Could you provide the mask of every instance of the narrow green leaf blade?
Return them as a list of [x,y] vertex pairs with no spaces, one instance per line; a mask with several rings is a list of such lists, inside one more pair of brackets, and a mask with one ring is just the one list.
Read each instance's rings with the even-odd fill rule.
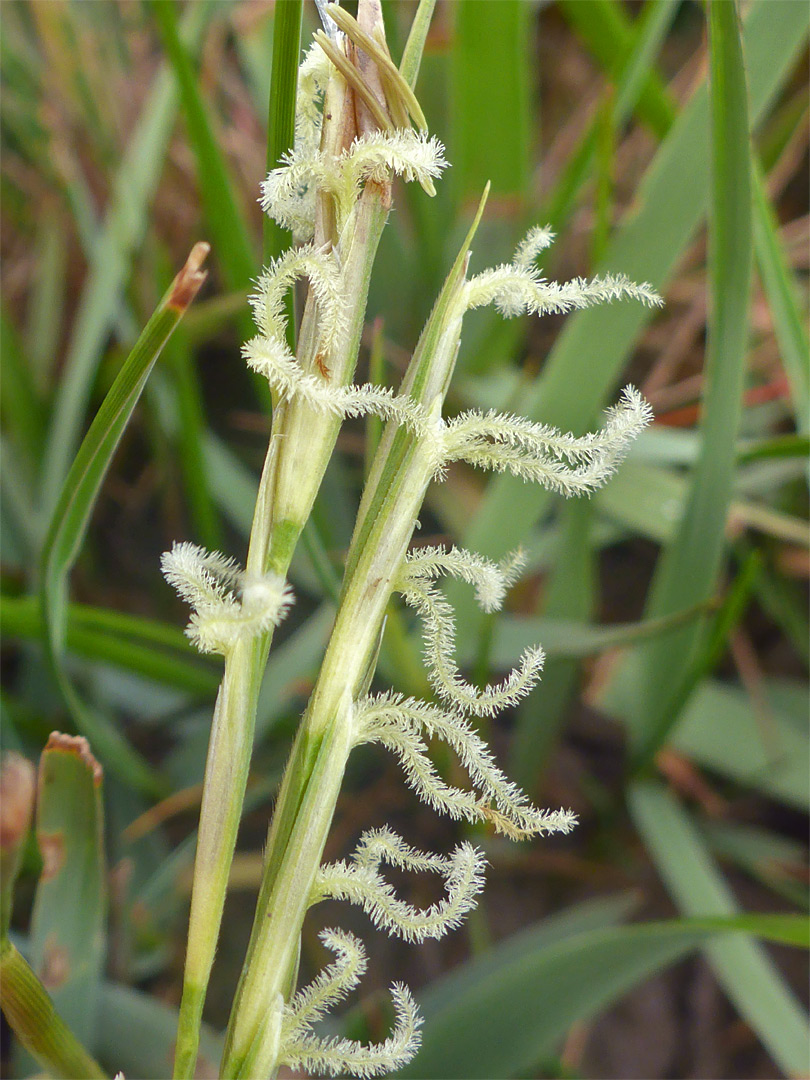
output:
[[400,1076],[440,1080],[520,1076],[536,1066],[537,1061],[554,1052],[574,1022],[589,1019],[646,978],[691,951],[705,939],[706,931],[671,923],[595,929],[575,934],[558,942],[533,944],[526,934],[498,946],[480,960],[471,961],[435,985],[420,1001],[425,1018],[422,1049]]
[[[684,605],[703,602],[715,591],[725,549],[725,522],[734,479],[736,439],[742,413],[742,396],[745,382],[752,251],[750,159],[747,92],[741,39],[734,0],[724,0],[709,6],[712,175],[709,237],[710,309],[700,456],[694,468],[685,510],[675,536],[659,561],[646,608],[651,616],[664,615]],[[630,718],[639,760],[649,760],[665,739],[674,717],[669,704],[677,693],[701,640],[703,626],[697,625],[665,635],[643,649],[644,685],[638,697],[640,713]]]
[[[510,755],[510,776],[531,795],[537,790],[544,768],[564,721],[567,707],[578,685],[579,667],[574,658],[551,657],[545,648],[547,658],[541,684],[520,704]],[[592,504],[585,499],[567,504],[563,509],[561,554],[554,569],[547,591],[544,611],[547,617],[567,618],[585,623],[591,618],[594,604],[594,554],[591,544]]]
[[[608,0],[559,0],[560,6],[567,20],[578,33],[594,56],[611,75],[615,75],[633,47],[633,30],[627,23],[622,7]],[[658,73],[653,69],[645,73],[636,108],[639,115],[659,136],[663,136],[672,122],[674,110]]]
[[2,309],[0,313],[0,412],[5,430],[14,441],[22,458],[30,465],[36,466],[40,458],[45,420],[42,403],[39,398],[29,362],[20,339],[6,311]]
[[99,996],[106,949],[107,890],[103,835],[102,771],[85,739],[53,733],[40,759],[36,833],[43,864],[32,914],[30,938],[32,967],[52,997],[56,1010],[77,1038],[87,1047],[94,1047]]
[[810,348],[806,326],[806,318],[802,317],[796,292],[796,287],[779,240],[775,215],[768,199],[760,168],[755,161],[753,165],[754,227],[755,251],[759,272],[769,303],[782,359],[790,384],[797,429],[806,435],[810,430]]
[[[78,656],[110,664],[179,689],[206,695],[214,692],[219,682],[218,670],[195,653],[183,632],[175,626],[109,610],[69,603],[67,614],[66,649]],[[0,614],[5,639],[42,641],[44,633],[41,605],[37,596],[22,597],[0,596]]]
[[[273,57],[268,112],[267,172],[280,165],[282,158],[294,145],[295,114],[298,66],[301,46],[301,29],[303,10],[303,0],[287,0],[275,7],[273,30]],[[279,257],[292,243],[292,234],[277,224],[268,214],[264,217],[264,255],[266,264]],[[288,321],[288,326],[294,326],[294,321]]]
[[[98,1057],[114,1072],[120,1071],[127,1077],[139,1077],[143,1080],[163,1080],[171,1074],[178,1020],[178,1011],[153,996],[119,984],[105,982],[99,1010]],[[215,1076],[222,1049],[222,1039],[204,1024],[200,1033],[199,1076]]]
[[810,948],[810,923],[806,915],[790,914],[746,914],[727,917],[696,917],[682,920],[681,925],[698,929],[725,931],[736,930],[773,943],[805,948]]
[[42,556],[41,600],[48,655],[60,688],[80,731],[92,739],[95,752],[136,786],[155,791],[155,781],[152,771],[132,749],[121,734],[84,705],[69,682],[63,664],[67,611],[68,576],[84,538],[89,520],[103,480],[115,450],[163,345],[206,277],[201,266],[209,249],[207,245],[198,243],[192,251],[186,264],[150,319],[97,413],[68,474],[52,517]]
[[499,670],[513,666],[527,647],[541,644],[548,658],[556,660],[572,660],[585,658],[611,649],[633,644],[661,635],[685,623],[693,622],[707,609],[707,605],[698,605],[664,617],[612,625],[591,624],[551,615],[532,617],[504,615],[500,618],[494,635],[493,659]]
[[[720,875],[705,845],[685,811],[661,783],[649,781],[636,783],[629,790],[630,810],[650,853],[674,900],[686,916],[736,918],[738,911],[733,896]],[[762,948],[752,940],[736,937],[715,941],[704,946],[709,960],[730,999],[757,1033],[780,1068],[789,1075],[800,1076],[807,1074],[810,1039],[807,1017]]]
[[744,689],[716,680],[708,680],[700,686],[687,705],[672,735],[671,745],[690,760],[805,812],[810,806],[807,778],[810,773],[810,737],[807,730],[807,687],[801,681],[766,679],[761,687],[767,718],[761,715]]
[[198,183],[216,258],[221,265],[228,288],[233,291],[247,288],[257,268],[248,228],[241,212],[225,160],[211,127],[207,107],[202,97],[189,52],[181,39],[177,19],[175,0],[151,0],[151,9],[154,13],[164,47],[176,79],[192,145],[196,157]]
[[12,944],[8,941],[0,953],[0,1003],[11,1027],[23,1047],[54,1077],[81,1077],[87,1080],[104,1080],[105,1074],[97,1063],[80,1044],[56,1011],[47,992],[26,961]]
[[453,179],[461,198],[477,198],[487,182],[491,183],[492,196],[523,199],[528,180],[531,126],[531,107],[528,48],[530,7],[521,0],[501,0],[497,3],[481,3],[476,0],[458,0],[454,7],[456,41],[450,57],[453,101],[453,129],[450,147],[453,163]]

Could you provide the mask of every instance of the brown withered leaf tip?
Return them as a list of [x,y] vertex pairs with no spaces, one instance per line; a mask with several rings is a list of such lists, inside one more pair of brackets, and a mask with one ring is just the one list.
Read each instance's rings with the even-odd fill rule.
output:
[[207,272],[201,268],[210,250],[210,244],[201,241],[194,245],[184,266],[174,279],[167,306],[182,313],[190,305],[207,276]]
[[27,834],[31,821],[35,798],[35,772],[33,764],[20,754],[10,752],[4,755],[0,772],[0,847],[6,849],[18,846]]
[[50,735],[44,751],[55,750],[76,754],[92,772],[94,783],[98,786],[103,778],[103,770],[101,765],[93,755],[86,737],[80,736],[71,736],[54,730]]

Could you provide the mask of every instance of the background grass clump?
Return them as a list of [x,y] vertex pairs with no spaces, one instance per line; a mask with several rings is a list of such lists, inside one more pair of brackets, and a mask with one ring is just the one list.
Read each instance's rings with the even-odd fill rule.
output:
[[[731,1],[620,0],[456,0],[438,5],[420,75],[419,97],[453,164],[430,201],[403,187],[375,267],[361,378],[396,383],[487,181],[493,187],[472,270],[506,259],[529,225],[550,223],[559,236],[543,267],[552,279],[616,270],[654,285],[668,301],[662,313],[627,304],[532,322],[471,315],[448,408],[506,408],[581,434],[628,380],[641,387],[658,417],[612,482],[590,500],[568,504],[527,484],[457,466],[429,494],[419,533],[427,543],[460,543],[495,559],[522,544],[530,567],[507,613],[482,618],[459,589],[460,662],[479,683],[499,675],[537,640],[549,656],[541,685],[513,711],[483,724],[500,760],[541,805],[571,805],[582,821],[573,835],[515,848],[482,831],[490,869],[480,908],[460,934],[416,950],[375,935],[364,993],[342,1023],[351,1038],[378,1037],[389,1021],[381,1002],[393,972],[419,990],[425,1046],[403,1076],[802,1076],[809,1066],[805,990],[808,774],[807,466],[810,389],[807,338],[807,7],[793,0],[756,0],[744,6],[739,38]],[[53,729],[87,736],[105,774],[100,798],[85,758],[62,760],[74,742],[48,746],[39,801],[37,831],[22,850],[10,936],[48,986],[58,1010],[102,1064],[134,1076],[167,1076],[175,1031],[200,785],[219,668],[195,655],[180,629],[186,617],[159,574],[159,557],[175,537],[243,555],[269,423],[267,397],[238,357],[250,329],[246,297],[269,244],[255,196],[266,171],[274,9],[266,3],[3,3],[1,281],[3,746],[36,762]],[[205,1060],[216,1061],[259,883],[265,824],[291,738],[322,654],[361,485],[379,433],[374,421],[347,424],[290,574],[299,599],[275,642],[261,694],[248,800],[206,1017]],[[388,823],[445,851],[464,830],[436,819],[407,793],[392,759],[371,747],[354,759],[327,856],[341,859],[363,828]],[[379,666],[387,685],[408,694],[425,690],[417,628],[403,610],[390,611]],[[209,279],[178,324],[162,299],[196,240],[210,242]],[[78,843],[70,878],[38,880],[60,806]],[[383,3],[392,53],[398,60],[412,13],[410,3]],[[10,1037],[3,1042],[4,1075],[29,1075],[34,1069]],[[96,414],[96,454],[80,479],[72,461]],[[302,972],[324,963],[316,919],[304,938]],[[125,395],[106,395],[131,356],[139,357]],[[122,438],[106,479],[97,463]],[[177,325],[149,375],[157,340]],[[58,966],[73,950],[89,963]],[[305,40],[317,17],[304,5]]]

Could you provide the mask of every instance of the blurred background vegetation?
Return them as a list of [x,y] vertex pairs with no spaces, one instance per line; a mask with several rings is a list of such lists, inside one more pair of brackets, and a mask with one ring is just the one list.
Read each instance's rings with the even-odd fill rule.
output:
[[[805,973],[808,777],[807,283],[808,7],[800,0],[744,2],[741,66],[733,32],[707,46],[707,10],[694,0],[439,0],[417,88],[431,129],[445,142],[452,165],[434,198],[399,188],[373,282],[360,376],[396,384],[487,179],[493,191],[474,249],[474,269],[506,259],[528,225],[550,222],[559,236],[543,267],[557,279],[614,269],[658,287],[668,302],[661,313],[628,304],[533,322],[471,315],[449,407],[505,408],[582,433],[628,380],[641,387],[658,417],[614,480],[593,499],[570,504],[506,477],[489,480],[460,466],[430,492],[419,535],[496,556],[523,544],[530,567],[504,615],[482,619],[461,589],[461,662],[479,681],[495,677],[535,640],[548,651],[545,679],[520,708],[484,726],[499,758],[541,805],[573,807],[582,823],[571,836],[517,846],[480,832],[491,866],[479,912],[447,941],[408,946],[374,933],[349,909],[337,917],[373,942],[371,973],[343,1026],[356,1037],[379,1037],[388,1021],[385,986],[396,976],[417,989],[426,1016],[423,1051],[404,1073],[416,1077],[764,1077],[808,1074]],[[256,200],[265,165],[275,6],[263,0],[148,5],[132,0],[4,0],[2,17],[2,490],[3,746],[36,761],[52,729],[85,733],[103,767],[104,844],[98,843],[102,801],[65,795],[87,780],[65,775],[40,792],[39,831],[64,819],[77,845],[72,875],[38,882],[42,853],[30,837],[16,890],[11,936],[51,988],[57,1007],[107,1066],[141,1078],[168,1076],[181,973],[196,814],[218,667],[197,657],[181,634],[186,615],[159,574],[159,554],[180,538],[243,556],[270,421],[265,400],[238,355],[250,327],[244,298],[261,263],[262,223]],[[260,702],[254,766],[207,1016],[207,1076],[244,953],[273,792],[324,645],[375,425],[347,424],[291,576],[299,600],[274,645]],[[39,603],[41,552],[62,486],[81,439],[133,344],[195,240],[211,242],[210,279],[170,340],[151,375],[98,497],[71,579],[64,653],[49,667]],[[370,747],[354,756],[327,855],[341,857],[365,827],[389,822],[419,843],[448,847],[458,829],[413,802],[393,761]],[[424,689],[417,626],[392,609],[381,657],[381,679],[405,692]],[[383,0],[391,53],[398,59],[413,11],[410,0]],[[336,916],[324,905],[305,928],[303,974],[324,962],[316,931]],[[34,1068],[5,1036],[3,1075],[28,1075]],[[317,20],[305,4],[304,41]]]

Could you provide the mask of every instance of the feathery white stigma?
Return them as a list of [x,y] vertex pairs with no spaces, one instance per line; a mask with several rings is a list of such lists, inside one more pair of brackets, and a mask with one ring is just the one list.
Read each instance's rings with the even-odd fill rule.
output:
[[339,232],[343,229],[356,202],[362,186],[367,181],[385,182],[394,174],[408,181],[417,181],[430,195],[435,194],[433,182],[447,166],[442,145],[436,138],[410,129],[399,129],[389,133],[373,132],[357,138],[338,158],[309,146],[285,156],[283,165],[272,171],[262,185],[261,208],[283,227],[291,229],[300,239],[310,237],[314,229],[315,189],[334,196]]
[[[322,866],[316,882],[313,902],[328,897],[347,900],[362,907],[376,926],[387,929],[406,940],[421,941],[428,937],[438,938],[458,925],[469,910],[475,906],[475,897],[483,888],[485,859],[483,853],[468,843],[461,843],[450,856],[423,853],[409,846],[395,833],[387,828],[365,832],[350,862],[342,861]],[[383,862],[403,869],[432,871],[445,876],[447,898],[422,911],[398,899],[392,887],[379,872]]]
[[320,140],[323,116],[322,111],[323,98],[333,68],[328,58],[318,43],[312,43],[299,67],[295,121],[295,148],[302,153],[316,151]]
[[424,652],[431,684],[440,696],[461,711],[481,716],[492,715],[508,706],[513,705],[529,692],[539,677],[543,663],[543,651],[539,648],[525,650],[517,667],[499,684],[488,686],[480,690],[463,679],[457,670],[454,659],[455,639],[455,622],[453,608],[431,581],[441,573],[448,573],[475,585],[477,597],[485,611],[493,611],[502,603],[506,588],[504,573],[497,565],[479,556],[456,549],[441,555],[438,549],[428,549],[424,555],[417,551],[409,555],[401,573],[397,586],[403,597],[422,617],[424,629]]
[[649,283],[635,284],[623,275],[609,274],[589,280],[578,278],[562,283],[548,281],[540,276],[534,262],[538,254],[553,242],[553,233],[547,228],[535,228],[530,231],[518,247],[512,262],[485,271],[471,278],[464,286],[463,301],[466,310],[493,304],[506,317],[528,314],[563,313],[576,308],[583,308],[624,298],[636,300],[651,306],[659,306],[664,302]]
[[616,470],[633,441],[652,419],[650,407],[632,386],[624,389],[618,404],[606,410],[604,426],[597,432],[578,437],[526,419],[491,411],[485,414],[475,411],[465,412],[447,422],[443,434],[444,461],[463,460],[475,466],[500,472],[507,471],[524,480],[537,482],[550,489],[566,496],[587,494],[602,486]]
[[[392,750],[401,761],[409,784],[425,802],[456,820],[489,821],[497,831],[516,839],[555,832],[569,832],[576,822],[575,814],[564,810],[552,812],[535,808],[521,789],[507,778],[497,766],[487,745],[475,732],[467,719],[458,712],[393,693],[386,693],[358,703],[358,742],[377,742]],[[474,790],[470,791],[448,785],[442,780],[430,758],[426,739],[439,737],[453,749],[469,777]]]
[[186,633],[201,652],[228,654],[237,642],[266,632],[285,617],[293,598],[292,590],[284,580],[272,574],[250,578],[231,560],[218,553],[210,553],[188,542],[174,544],[172,550],[163,554],[161,562],[163,572],[168,582],[176,588],[180,596],[192,606],[193,612]]
[[322,1039],[309,1033],[312,1024],[324,1015],[328,1009],[346,996],[358,983],[366,967],[365,951],[359,940],[350,933],[327,929],[320,934],[321,940],[338,957],[310,985],[295,995],[286,1010],[282,1027],[280,1060],[290,1067],[360,1077],[371,1077],[398,1069],[412,1058],[420,1045],[419,1030],[421,1020],[410,992],[400,984],[394,984],[391,989],[396,1019],[393,1033],[381,1043],[368,1046],[343,1038]]

